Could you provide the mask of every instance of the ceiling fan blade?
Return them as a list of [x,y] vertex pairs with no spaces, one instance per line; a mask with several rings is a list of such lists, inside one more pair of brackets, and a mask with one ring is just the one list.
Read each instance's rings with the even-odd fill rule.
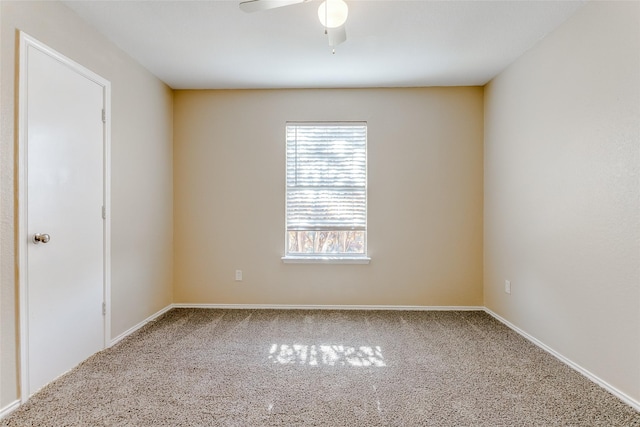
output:
[[329,46],[334,47],[346,41],[346,32],[345,25],[335,28],[327,28],[327,33],[329,42]]
[[239,6],[241,10],[248,13],[260,11],[282,7],[305,2],[310,0],[249,0],[247,1],[240,2]]

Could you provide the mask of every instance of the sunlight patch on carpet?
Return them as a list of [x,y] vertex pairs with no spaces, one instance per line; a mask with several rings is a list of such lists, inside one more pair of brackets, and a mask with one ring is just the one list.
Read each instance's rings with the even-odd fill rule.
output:
[[318,366],[322,365],[333,366],[374,367],[385,367],[386,365],[380,346],[352,346],[337,344],[322,344],[318,345],[312,344],[272,344],[269,353],[268,359],[274,363],[279,364],[293,364],[313,366]]

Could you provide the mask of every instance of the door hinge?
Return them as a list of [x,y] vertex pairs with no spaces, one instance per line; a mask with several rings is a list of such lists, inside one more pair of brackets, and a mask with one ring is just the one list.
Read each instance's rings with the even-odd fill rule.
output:
[[105,219],[106,219],[106,210],[105,206],[102,206],[101,215],[102,213],[102,218]]
[[104,301],[102,304],[102,314],[105,315],[106,315],[106,304]]
[[106,123],[106,114],[105,109],[102,109],[102,111],[101,115],[103,123]]

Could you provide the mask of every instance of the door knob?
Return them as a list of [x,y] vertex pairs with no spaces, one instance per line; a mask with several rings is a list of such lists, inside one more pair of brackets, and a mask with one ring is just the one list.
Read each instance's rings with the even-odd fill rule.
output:
[[42,243],[47,243],[50,241],[50,237],[48,234],[44,234],[36,233],[33,237],[33,241],[35,244]]

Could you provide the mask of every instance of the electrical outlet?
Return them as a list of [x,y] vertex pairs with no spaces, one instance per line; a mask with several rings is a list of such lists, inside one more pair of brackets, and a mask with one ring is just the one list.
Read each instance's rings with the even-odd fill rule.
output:
[[235,281],[242,281],[243,279],[243,275],[242,270],[236,270],[235,273]]
[[511,282],[509,280],[505,280],[505,284],[504,282],[505,287],[504,289],[506,294],[511,294]]

